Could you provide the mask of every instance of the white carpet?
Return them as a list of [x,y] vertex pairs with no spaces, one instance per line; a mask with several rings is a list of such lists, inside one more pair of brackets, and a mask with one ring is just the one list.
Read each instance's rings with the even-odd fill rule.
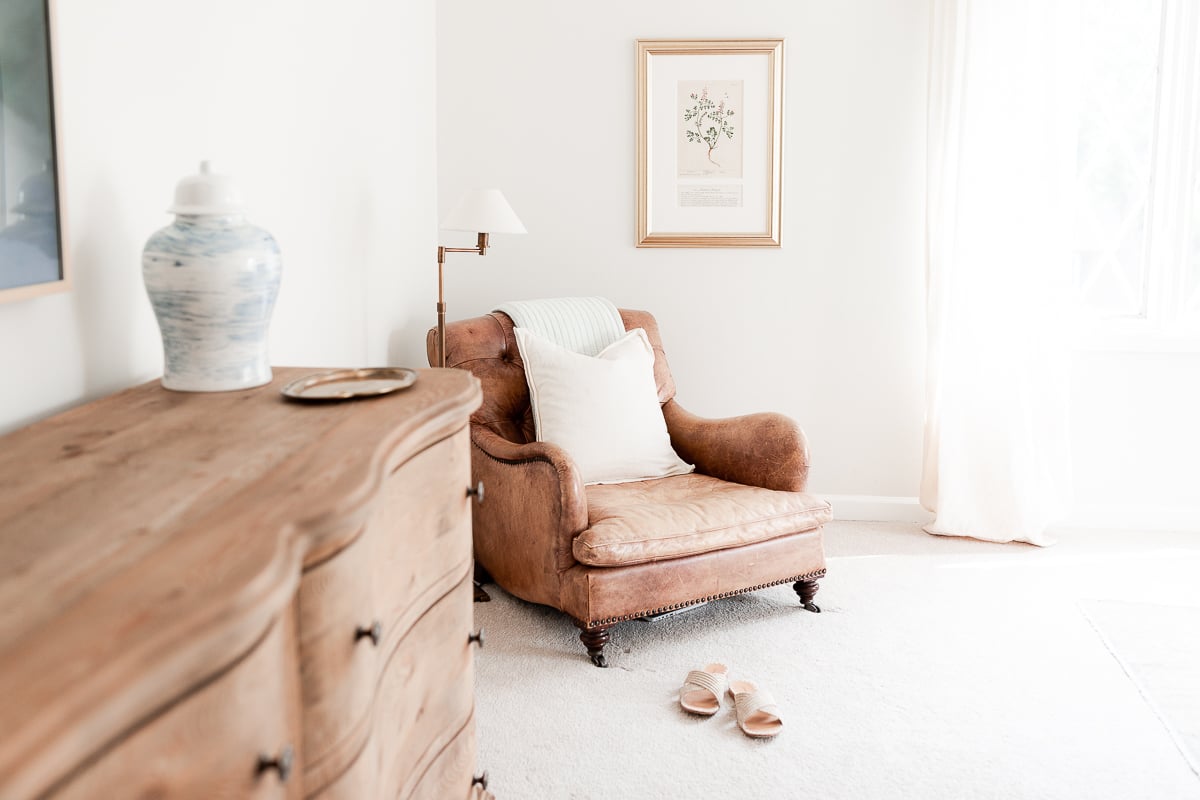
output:
[[1112,601],[1086,601],[1080,605],[1110,651],[1159,717],[1196,774],[1200,777],[1200,606],[1170,606]]
[[[789,586],[702,606],[692,613],[653,623],[630,622],[615,627],[606,671],[590,665],[573,625],[559,613],[515,600],[492,586],[493,602],[475,605],[477,623],[487,630],[487,645],[477,660],[479,768],[489,770],[492,790],[503,800],[710,798],[1064,798],[1200,799],[1200,782],[1155,711],[1080,610],[1083,601],[1114,600],[1165,605],[1200,605],[1200,535],[1061,533],[1055,549],[994,545],[928,536],[907,525],[836,523],[826,528],[831,571],[817,597],[824,614],[803,612]],[[731,707],[706,720],[679,710],[676,691],[687,671],[710,661],[724,661],[734,677],[754,680],[773,693],[784,711],[785,729],[775,740],[749,740],[738,731]]]

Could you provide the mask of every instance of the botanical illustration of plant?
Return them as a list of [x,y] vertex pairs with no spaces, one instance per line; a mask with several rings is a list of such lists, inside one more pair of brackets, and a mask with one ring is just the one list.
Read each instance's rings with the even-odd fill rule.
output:
[[720,168],[720,163],[714,159],[713,155],[723,138],[733,140],[736,131],[730,119],[735,116],[735,111],[729,104],[728,94],[717,103],[708,97],[708,89],[706,85],[699,93],[691,92],[689,96],[694,102],[690,108],[685,108],[683,119],[688,125],[684,130],[688,142],[707,147],[707,160]]

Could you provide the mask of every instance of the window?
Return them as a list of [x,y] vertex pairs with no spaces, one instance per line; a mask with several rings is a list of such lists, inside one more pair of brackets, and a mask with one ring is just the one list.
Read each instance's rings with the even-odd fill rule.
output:
[[1107,328],[1173,335],[1200,334],[1200,6],[1195,0],[1088,0],[1082,4],[1079,46],[1080,83],[1078,140],[1075,269],[1079,303],[1091,319],[1103,321]]

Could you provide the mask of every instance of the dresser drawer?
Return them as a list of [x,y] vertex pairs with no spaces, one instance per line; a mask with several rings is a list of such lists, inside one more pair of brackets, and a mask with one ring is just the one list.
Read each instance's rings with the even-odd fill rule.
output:
[[468,567],[460,582],[416,623],[395,654],[380,688],[375,729],[382,757],[381,772],[390,797],[399,789],[401,798],[474,714],[474,646],[468,639],[473,625],[473,588]]
[[401,794],[409,800],[447,800],[451,798],[466,798],[472,795],[475,764],[475,740],[474,717],[468,723],[434,760],[418,779],[414,790]]
[[299,591],[301,681],[304,710],[305,782],[310,791],[319,790],[342,774],[363,748],[371,726],[370,714],[382,670],[419,617],[469,572],[471,535],[467,488],[470,468],[466,428],[412,457],[387,477],[362,535],[355,542],[304,572]]
[[426,609],[455,585],[471,559],[471,526],[470,501],[466,494],[470,478],[469,430],[464,429],[432,446],[405,463],[390,476],[368,526],[367,536],[372,550],[373,580],[376,607],[390,624],[385,634],[390,643],[398,641]]
[[[58,800],[95,800],[100,797],[127,800],[246,798],[257,800],[301,797],[299,700],[296,673],[294,619],[289,611],[247,655],[156,717],[141,725],[75,774],[50,796]],[[288,748],[292,748],[292,762],[285,778],[279,768],[259,769],[260,756],[274,760]]]
[[[406,797],[473,716],[473,646],[468,641],[472,617],[472,584],[465,572],[460,582],[415,622],[388,662],[381,677],[372,713],[370,738],[350,766],[316,795],[323,800],[361,800],[365,798]],[[469,776],[461,794],[465,796],[469,787]]]
[[[371,580],[371,552],[369,543],[362,537],[333,557],[304,571],[298,592],[300,680],[304,712],[305,785],[310,791],[336,777],[357,754],[369,731],[369,717],[382,657],[384,621],[376,607]],[[372,638],[377,621],[381,633],[378,643]]]

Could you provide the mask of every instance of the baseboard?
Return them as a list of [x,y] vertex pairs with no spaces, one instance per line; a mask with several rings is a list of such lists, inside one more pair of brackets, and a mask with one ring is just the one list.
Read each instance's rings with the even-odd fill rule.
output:
[[[1056,527],[1085,528],[1122,530],[1185,531],[1200,531],[1200,508],[1191,507],[1089,506],[1076,509]],[[856,521],[904,522],[922,524],[932,521],[934,515],[923,508],[916,497],[849,495],[820,495],[831,504],[835,520]]]
[[1062,524],[1063,527],[1071,527],[1120,530],[1187,531],[1200,532],[1200,508],[1190,507],[1094,506],[1076,507]]
[[916,497],[847,495],[820,495],[832,505],[834,520],[859,521],[879,521],[925,523],[933,520],[933,515],[922,507]]

